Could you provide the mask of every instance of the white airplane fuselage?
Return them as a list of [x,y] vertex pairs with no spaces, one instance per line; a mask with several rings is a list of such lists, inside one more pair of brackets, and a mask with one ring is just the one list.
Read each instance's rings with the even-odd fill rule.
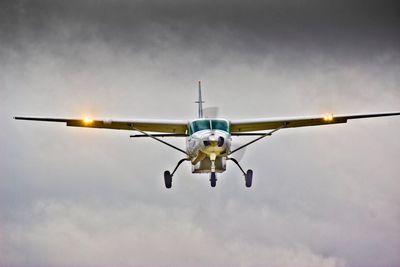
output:
[[226,156],[230,151],[231,142],[231,138],[230,134],[219,130],[204,130],[193,134],[187,138],[187,146],[186,148],[188,153],[192,159],[196,159],[200,154],[204,154],[211,158],[212,155],[221,156]]
[[[229,121],[219,119],[200,119],[190,123],[189,127],[194,128],[193,125],[198,122],[207,123],[211,124],[210,129],[205,129],[194,132],[186,139],[186,150],[193,166],[199,165],[193,168],[193,172],[215,172],[213,171],[221,172],[225,171],[225,160],[230,151],[232,138],[229,132]],[[217,122],[215,121],[226,123],[226,129],[223,130],[219,129],[213,129],[212,122]],[[201,167],[199,163],[203,163],[203,167],[205,161],[210,162],[210,168]],[[218,163],[216,168],[212,166],[211,162],[216,162]]]

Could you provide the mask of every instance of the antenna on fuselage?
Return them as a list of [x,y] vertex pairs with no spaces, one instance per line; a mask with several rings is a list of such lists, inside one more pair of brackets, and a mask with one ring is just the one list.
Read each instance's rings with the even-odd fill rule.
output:
[[201,81],[199,81],[198,84],[198,101],[194,102],[197,103],[198,103],[198,116],[199,118],[203,118],[203,109],[202,104],[205,102],[202,100],[201,87]]

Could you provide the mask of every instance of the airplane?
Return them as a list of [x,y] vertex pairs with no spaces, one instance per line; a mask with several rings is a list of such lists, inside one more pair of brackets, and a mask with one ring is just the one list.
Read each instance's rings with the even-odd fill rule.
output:
[[[400,112],[365,114],[332,116],[332,114],[322,116],[304,117],[229,120],[221,118],[205,118],[203,111],[203,103],[201,85],[200,80],[198,83],[198,100],[195,102],[198,106],[198,118],[189,121],[185,120],[100,120],[87,117],[82,119],[55,118],[37,117],[13,117],[17,120],[43,121],[50,122],[59,122],[66,123],[66,126],[96,128],[104,128],[118,130],[126,130],[138,132],[139,134],[130,135],[132,138],[143,137],[151,138],[185,154],[185,157],[179,160],[172,172],[166,170],[164,173],[164,182],[166,188],[172,188],[172,179],[179,166],[185,161],[190,161],[192,166],[192,173],[210,173],[210,181],[211,187],[215,187],[217,180],[216,173],[223,173],[226,169],[226,162],[229,160],[236,164],[244,176],[246,188],[252,187],[253,173],[251,169],[244,171],[237,159],[233,158],[231,155],[260,140],[273,134],[278,131],[287,128],[326,125],[342,123],[347,123],[347,120],[400,115]],[[161,139],[163,137],[186,137],[186,151]],[[231,148],[232,142],[232,136],[255,136],[254,139],[234,149]]]

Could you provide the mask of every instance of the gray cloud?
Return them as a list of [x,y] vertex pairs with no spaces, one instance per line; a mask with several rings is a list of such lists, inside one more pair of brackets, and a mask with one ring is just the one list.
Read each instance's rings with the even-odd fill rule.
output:
[[[209,188],[207,176],[190,174],[189,165],[177,171],[172,192],[163,188],[162,171],[173,167],[180,155],[150,140],[129,140],[127,132],[67,128],[62,125],[13,121],[13,115],[76,117],[88,114],[98,117],[119,118],[193,118],[195,114],[196,81],[202,78],[207,105],[220,107],[221,116],[228,118],[266,117],[303,115],[373,112],[398,110],[400,105],[398,31],[399,19],[396,2],[334,2],[306,1],[233,2],[125,1],[10,1],[1,3],[0,88],[1,131],[0,188],[0,266],[97,266],[101,265],[182,266],[399,266],[400,222],[398,187],[400,170],[397,161],[400,151],[398,118],[370,119],[336,126],[285,130],[248,149],[242,160],[242,165],[255,171],[255,187],[246,191],[239,171],[232,164],[220,178],[216,190]],[[184,140],[174,140],[177,145],[184,146]]]

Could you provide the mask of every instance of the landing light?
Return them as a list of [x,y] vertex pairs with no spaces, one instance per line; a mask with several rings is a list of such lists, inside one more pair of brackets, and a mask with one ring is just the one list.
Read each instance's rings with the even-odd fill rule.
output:
[[85,124],[89,124],[93,122],[93,119],[89,118],[90,117],[85,117],[83,120],[83,121]]
[[333,119],[333,114],[329,114],[324,116],[324,121],[329,122],[331,122]]

